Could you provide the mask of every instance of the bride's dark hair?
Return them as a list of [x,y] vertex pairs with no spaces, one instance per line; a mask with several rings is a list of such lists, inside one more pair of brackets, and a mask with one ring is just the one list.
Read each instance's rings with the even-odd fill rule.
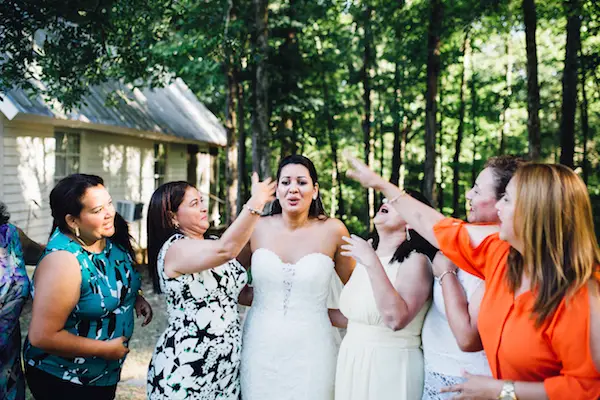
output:
[[[286,166],[291,164],[294,165],[302,165],[308,170],[314,186],[318,183],[318,178],[316,169],[311,160],[304,156],[296,154],[292,154],[282,159],[279,164],[277,172],[277,182],[279,182],[282,169]],[[324,207],[320,195],[318,191],[316,200],[312,200],[309,210],[309,217],[321,219],[327,219]],[[283,213],[282,212],[281,204],[277,198],[272,204],[270,212],[266,215],[274,215]]]

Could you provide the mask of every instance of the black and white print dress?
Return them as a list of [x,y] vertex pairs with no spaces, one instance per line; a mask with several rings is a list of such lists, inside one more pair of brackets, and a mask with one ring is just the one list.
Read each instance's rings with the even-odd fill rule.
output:
[[174,278],[167,277],[164,272],[164,258],[168,248],[177,240],[186,240],[182,234],[175,234],[165,242],[159,253],[157,263],[161,288],[166,295],[168,314],[168,326],[158,340],[149,368],[147,384],[148,399],[167,399],[238,400],[240,396],[240,377],[241,329],[237,301],[240,292],[247,282],[247,275],[245,270],[236,260],[232,260],[218,267],[197,273],[184,275]]

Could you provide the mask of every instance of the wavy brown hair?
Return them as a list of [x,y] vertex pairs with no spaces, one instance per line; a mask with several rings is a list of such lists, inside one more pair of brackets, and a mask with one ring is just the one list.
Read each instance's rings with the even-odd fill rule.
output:
[[512,249],[508,261],[507,282],[513,293],[520,287],[523,271],[531,277],[531,287],[536,295],[533,312],[536,317],[536,326],[540,327],[555,311],[564,298],[568,298],[589,282],[600,262],[600,252],[594,230],[591,203],[585,184],[570,168],[560,165],[531,163],[520,167],[515,175],[517,190],[514,219],[516,236],[523,244],[523,255]]

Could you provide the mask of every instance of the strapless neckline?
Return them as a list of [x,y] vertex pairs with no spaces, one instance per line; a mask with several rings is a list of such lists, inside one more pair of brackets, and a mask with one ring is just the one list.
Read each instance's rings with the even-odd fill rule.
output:
[[255,250],[254,253],[255,254],[261,251],[265,252],[266,254],[270,254],[276,258],[281,264],[288,265],[292,266],[297,265],[304,261],[310,257],[322,257],[326,259],[334,265],[334,260],[329,256],[323,253],[319,252],[312,252],[305,255],[301,257],[296,261],[292,263],[284,261],[278,254],[271,250],[264,247],[262,247]]

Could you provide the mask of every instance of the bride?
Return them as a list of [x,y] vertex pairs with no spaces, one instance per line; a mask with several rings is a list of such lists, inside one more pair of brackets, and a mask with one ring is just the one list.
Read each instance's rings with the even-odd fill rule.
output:
[[242,399],[247,400],[333,400],[337,349],[327,309],[327,301],[334,269],[343,283],[347,282],[355,265],[352,258],[341,256],[342,237],[348,235],[348,230],[340,220],[326,217],[319,194],[316,169],[309,159],[299,154],[283,158],[278,168],[276,197],[271,213],[258,222],[250,241],[253,288],[245,292],[246,299],[240,298],[241,303],[252,303],[244,325],[241,367]]

